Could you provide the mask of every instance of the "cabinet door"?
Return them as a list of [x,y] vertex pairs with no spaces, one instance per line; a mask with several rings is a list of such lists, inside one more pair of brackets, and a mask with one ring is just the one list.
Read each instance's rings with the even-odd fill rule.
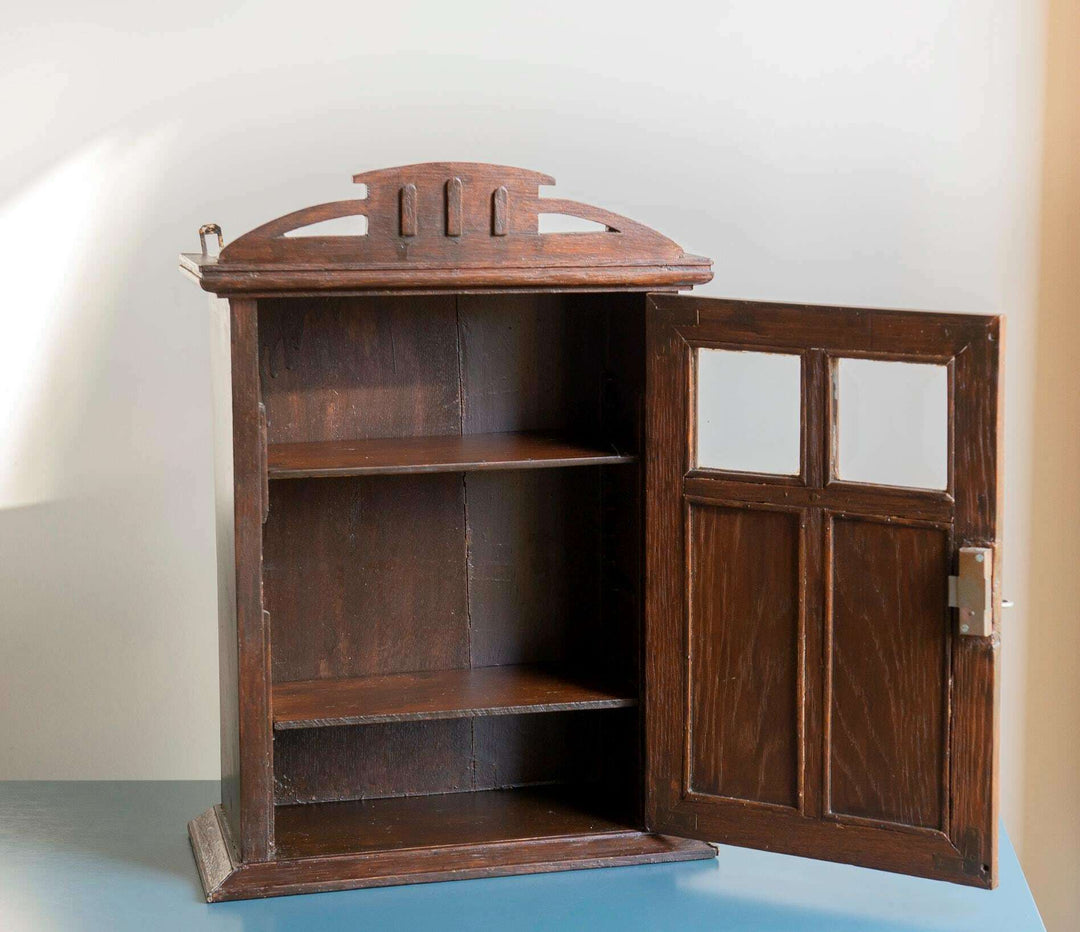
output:
[[[647,823],[654,831],[845,862],[987,887],[995,884],[999,577],[1001,319],[991,317],[772,304],[656,295],[648,298],[646,698]],[[972,584],[986,602],[986,613],[968,614]],[[958,567],[963,562],[961,609],[950,607]]]

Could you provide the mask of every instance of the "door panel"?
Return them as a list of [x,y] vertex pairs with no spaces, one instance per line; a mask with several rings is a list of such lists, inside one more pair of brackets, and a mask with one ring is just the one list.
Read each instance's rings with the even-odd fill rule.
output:
[[[961,635],[947,594],[959,547],[998,547],[1000,319],[985,317],[780,305],[661,295],[649,296],[647,440],[646,732],[648,825],[658,831],[861,864],[982,886],[995,882],[996,687],[999,558],[993,560],[994,635],[986,638]],[[867,474],[903,481],[903,464],[884,461],[909,449],[874,418],[904,425],[929,452],[922,462],[940,462],[944,422],[947,465],[920,489],[840,480],[836,463],[840,448],[868,464]],[[883,397],[877,387],[926,370],[848,366],[868,394],[855,400],[839,378],[842,359],[934,364],[935,387],[928,401],[914,402],[904,390]],[[755,424],[773,410],[785,425],[762,425],[761,435],[800,454],[774,473],[752,472],[768,459],[734,445],[725,430],[755,443]],[[797,358],[800,377],[757,380],[745,376],[760,353]],[[729,452],[697,461],[702,426],[712,432],[710,448]],[[711,356],[699,390],[700,353],[720,349],[731,353]],[[790,416],[792,392],[798,393],[798,423]],[[920,403],[933,430],[921,431]],[[793,372],[787,361],[771,370]]]
[[799,516],[795,512],[689,504],[690,567],[689,672],[690,696],[688,793],[794,807],[798,802],[798,756],[797,647],[799,632]]
[[832,521],[828,649],[826,740],[830,813],[839,818],[847,815],[917,827],[947,831],[947,714],[949,695],[948,537],[941,529],[898,525],[871,520],[836,518]]

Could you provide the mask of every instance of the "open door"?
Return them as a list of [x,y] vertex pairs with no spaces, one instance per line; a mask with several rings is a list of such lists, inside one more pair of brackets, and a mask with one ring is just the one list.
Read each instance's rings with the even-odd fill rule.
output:
[[647,824],[653,831],[845,862],[990,888],[996,883],[997,677],[1000,555],[999,540],[1001,319],[992,317],[783,305],[653,294],[648,300],[646,698]]

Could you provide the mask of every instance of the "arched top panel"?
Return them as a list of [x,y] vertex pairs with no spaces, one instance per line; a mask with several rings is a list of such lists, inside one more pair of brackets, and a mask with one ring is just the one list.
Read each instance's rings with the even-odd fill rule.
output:
[[[711,260],[685,254],[676,243],[644,225],[605,210],[569,200],[540,197],[539,187],[554,184],[552,177],[525,169],[480,163],[436,162],[359,173],[352,179],[367,189],[364,197],[303,208],[262,225],[226,245],[218,256],[182,255],[181,266],[199,278],[204,289],[222,294],[487,288],[678,288],[710,280]],[[600,224],[602,229],[586,232],[540,233],[538,217],[542,214],[560,214]],[[366,218],[366,233],[359,235],[326,235],[317,225],[344,218]]]

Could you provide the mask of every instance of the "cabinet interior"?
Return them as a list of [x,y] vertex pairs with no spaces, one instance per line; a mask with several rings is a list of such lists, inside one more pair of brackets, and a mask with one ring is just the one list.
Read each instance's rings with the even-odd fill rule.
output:
[[640,831],[642,824],[640,677],[642,585],[641,427],[644,380],[644,298],[634,293],[506,293],[281,298],[258,301],[261,401],[265,405],[269,507],[263,530],[263,598],[270,620],[275,828],[278,858],[521,839]]

